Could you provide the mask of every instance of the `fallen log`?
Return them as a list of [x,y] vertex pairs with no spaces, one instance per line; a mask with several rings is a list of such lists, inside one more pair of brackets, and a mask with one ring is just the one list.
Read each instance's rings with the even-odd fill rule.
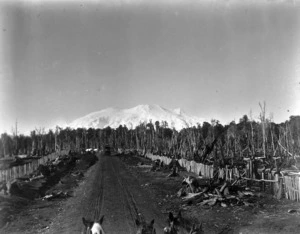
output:
[[233,195],[228,195],[230,196],[225,196],[225,197],[227,200],[232,199],[240,199],[238,197]]
[[220,189],[220,193],[223,193],[224,189],[228,186],[227,182],[225,182]]
[[32,181],[37,180],[45,177],[43,176],[45,175],[40,175],[33,177],[29,178],[29,181]]
[[254,196],[254,193],[250,191],[244,191],[243,193],[245,194],[243,195]]
[[279,181],[277,180],[272,180],[260,179],[256,179],[243,177],[241,179],[252,181],[261,182],[272,182],[275,183]]
[[246,173],[246,171],[232,183],[231,186],[235,185],[239,180],[241,180]]
[[215,187],[215,191],[218,197],[223,197],[223,196],[220,191],[216,188]]
[[217,199],[216,198],[212,198],[212,199],[205,200],[199,204],[203,206],[204,205],[214,206],[217,202]]
[[57,192],[52,192],[52,193],[47,195],[42,198],[42,200],[51,200],[57,198],[65,198],[70,197],[72,196],[70,192],[67,192],[59,191]]
[[182,198],[185,202],[186,201],[190,199],[195,199],[202,196],[203,192],[199,192],[201,193],[188,193],[187,196]]

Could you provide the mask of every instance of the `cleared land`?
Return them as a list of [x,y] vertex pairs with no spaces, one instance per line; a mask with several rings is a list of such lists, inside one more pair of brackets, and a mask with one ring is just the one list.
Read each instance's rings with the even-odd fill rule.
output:
[[[103,226],[106,233],[135,233],[136,229],[134,220],[141,215],[148,221],[155,218],[155,225],[157,233],[163,233],[169,211],[177,212],[181,209],[185,221],[183,225],[188,229],[193,222],[203,223],[204,233],[299,233],[300,224],[300,217],[297,212],[288,214],[289,209],[300,209],[300,204],[285,200],[278,201],[267,195],[256,199],[251,206],[244,206],[222,207],[218,205],[212,207],[195,204],[186,204],[175,195],[181,187],[182,177],[176,177],[166,178],[170,171],[162,171],[150,172],[150,161],[144,158],[135,156],[109,156],[101,155],[98,162],[87,171],[84,178],[74,190],[72,198],[32,202],[26,208],[15,215],[11,222],[1,233],[79,233],[83,231],[82,217],[91,218],[96,218],[101,215],[105,215]],[[191,174],[186,172],[180,172],[181,176]]]

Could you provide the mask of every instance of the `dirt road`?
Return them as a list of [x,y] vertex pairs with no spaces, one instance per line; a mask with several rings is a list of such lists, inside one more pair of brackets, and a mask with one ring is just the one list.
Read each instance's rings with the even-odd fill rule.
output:
[[[181,231],[189,230],[193,223],[203,224],[204,233],[250,234],[255,233],[299,233],[300,209],[300,203],[284,199],[278,200],[267,194],[263,194],[259,197],[252,197],[252,205],[238,205],[223,207],[218,204],[214,206],[205,206],[195,203],[188,204],[176,195],[180,188],[183,176],[191,175],[191,172],[181,171],[179,177],[168,177],[170,170],[150,171],[151,163],[148,159],[135,155],[123,155],[118,156],[99,156],[99,161],[85,172],[77,187],[71,187],[72,197],[50,200],[38,199],[34,201],[28,201],[20,198],[15,201],[30,202],[27,206],[16,210],[11,218],[11,222],[0,233],[30,234],[35,233],[51,234],[56,233],[83,233],[82,217],[93,219],[105,215],[103,226],[106,233],[115,234],[123,233],[130,234],[136,232],[135,220],[141,212],[147,221],[155,219],[155,226],[157,233],[162,233],[169,212],[177,213],[181,209],[183,220]],[[59,183],[53,188],[60,190]],[[63,185],[67,178],[62,178]],[[297,212],[288,213],[291,209]]]
[[92,219],[96,219],[103,215],[105,216],[103,224],[104,230],[108,233],[120,233],[128,234],[136,232],[135,220],[141,213],[147,221],[155,219],[155,225],[157,233],[161,233],[165,224],[166,217],[160,210],[155,201],[143,187],[138,177],[130,172],[119,158],[115,156],[111,156],[101,155],[96,165],[88,172],[86,180],[80,186],[76,192],[76,196],[68,200],[65,209],[55,218],[53,223],[45,233],[80,233],[84,230],[81,218],[84,217]]

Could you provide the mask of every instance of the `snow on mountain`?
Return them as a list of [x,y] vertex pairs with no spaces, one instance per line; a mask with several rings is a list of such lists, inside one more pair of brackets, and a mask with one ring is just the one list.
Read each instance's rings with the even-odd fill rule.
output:
[[153,124],[157,121],[161,122],[164,121],[168,122],[168,127],[178,130],[189,127],[193,126],[197,126],[198,123],[202,124],[204,120],[200,118],[187,115],[180,109],[170,110],[162,107],[158,105],[138,105],[138,106],[128,109],[110,108],[104,109],[100,111],[91,113],[85,116],[75,120],[69,124],[69,127],[76,129],[77,128],[104,128],[109,126],[112,128],[117,128],[121,125],[126,125],[129,129],[134,128],[140,124],[144,122],[148,123],[151,121]]
[[182,111],[181,108],[177,108],[173,110],[173,112],[179,115],[181,115]]

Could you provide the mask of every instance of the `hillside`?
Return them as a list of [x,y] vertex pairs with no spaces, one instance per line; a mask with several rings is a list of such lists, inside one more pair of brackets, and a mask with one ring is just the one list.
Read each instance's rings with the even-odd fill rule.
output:
[[94,112],[82,117],[75,120],[69,124],[69,127],[76,129],[77,128],[104,128],[109,126],[112,128],[116,128],[122,125],[126,125],[129,129],[134,128],[143,122],[150,123],[148,122],[152,121],[152,123],[166,121],[169,127],[174,128],[177,130],[193,126],[197,126],[198,123],[203,124],[201,123],[205,120],[197,117],[190,116],[185,113],[180,109],[170,110],[166,108],[162,107],[158,105],[139,105],[129,109],[109,108]]

